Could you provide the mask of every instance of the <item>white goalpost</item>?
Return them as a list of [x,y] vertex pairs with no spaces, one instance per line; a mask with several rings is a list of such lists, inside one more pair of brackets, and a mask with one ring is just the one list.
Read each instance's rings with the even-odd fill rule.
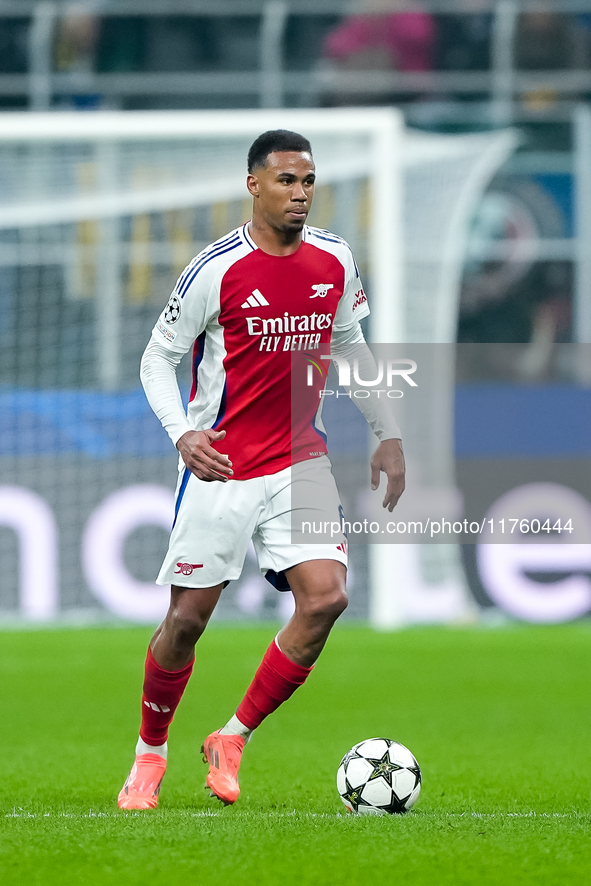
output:
[[[393,108],[259,111],[5,114],[0,127],[0,303],[5,318],[0,383],[24,414],[22,391],[96,391],[106,398],[136,387],[137,360],[174,278],[197,251],[248,217],[244,161],[251,141],[265,129],[286,128],[303,132],[312,141],[319,183],[311,224],[331,229],[350,241],[371,298],[370,342],[453,342],[464,244],[470,216],[489,179],[514,147],[515,137],[510,131],[474,135],[442,136],[406,131],[401,113]],[[29,452],[29,476],[40,475],[38,493],[52,504],[66,553],[61,576],[61,610],[92,606],[92,584],[79,562],[79,527],[99,501],[116,486],[119,471],[127,471],[140,450],[124,438],[123,424],[110,444],[72,426],[53,428],[57,448]],[[415,620],[441,620],[460,617],[468,609],[456,548],[448,546],[394,545],[373,545],[369,554],[369,617],[374,626],[387,629]],[[436,436],[443,450],[449,488],[453,486],[452,432],[449,408],[447,426],[439,416],[402,414],[406,453]],[[4,495],[26,449],[15,437],[0,453],[0,495]],[[18,572],[10,563],[4,571],[17,586],[0,598],[1,611],[13,607],[20,591]],[[35,408],[41,433],[52,417],[36,397]],[[451,405],[453,376],[441,379],[443,401]],[[0,545],[0,564],[16,558],[7,538]],[[80,472],[92,476],[92,494],[80,495]],[[147,541],[138,556],[139,572],[152,554]],[[23,341],[36,350],[26,366],[22,354]],[[116,401],[103,399],[101,408],[116,412]],[[133,570],[133,549],[120,572]],[[105,459],[101,469],[88,461],[90,455]],[[137,481],[145,479],[139,467],[133,467]],[[56,615],[58,603],[42,611]]]
[[[470,220],[489,181],[518,144],[515,131],[505,131],[455,136],[430,135],[408,131],[403,135],[403,153],[400,168],[400,269],[397,279],[399,341],[406,343],[452,344],[456,338],[462,268]],[[457,544],[377,544],[370,547],[370,574],[371,578],[370,621],[378,629],[389,630],[409,623],[460,621],[474,617],[473,605],[470,601]],[[463,516],[454,483],[454,431],[453,426],[455,367],[451,351],[433,348],[427,353],[434,382],[428,400],[401,407],[401,419],[408,470],[407,487],[401,504],[426,501],[439,504],[440,513],[453,520]],[[380,296],[373,302],[373,341],[380,340],[380,330],[388,329],[389,315],[382,315],[383,304]]]
[[[244,173],[246,150],[257,134],[273,127],[303,130],[313,142],[320,180],[325,185],[364,179],[368,181],[371,208],[368,236],[368,259],[376,303],[381,304],[380,315],[396,341],[400,336],[400,259],[395,244],[400,243],[400,162],[403,127],[401,115],[393,110],[278,111],[102,113],[94,116],[72,113],[8,114],[0,129],[0,151],[5,178],[11,180],[0,207],[0,231],[47,228],[207,206],[245,199]],[[120,300],[113,281],[101,287],[103,329],[99,328],[98,376],[104,387],[118,386],[118,360],[112,337]],[[106,247],[113,235],[104,224],[97,238]],[[107,250],[112,272],[118,258],[112,248]],[[81,181],[79,170],[86,168],[86,181]]]

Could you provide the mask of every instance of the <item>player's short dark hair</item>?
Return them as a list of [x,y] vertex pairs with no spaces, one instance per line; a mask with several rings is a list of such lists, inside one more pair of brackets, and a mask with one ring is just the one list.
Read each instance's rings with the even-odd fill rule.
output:
[[292,131],[279,129],[263,132],[253,143],[248,153],[248,172],[252,173],[254,169],[266,165],[266,161],[269,154],[275,152],[307,152],[312,154],[311,144],[304,136]]

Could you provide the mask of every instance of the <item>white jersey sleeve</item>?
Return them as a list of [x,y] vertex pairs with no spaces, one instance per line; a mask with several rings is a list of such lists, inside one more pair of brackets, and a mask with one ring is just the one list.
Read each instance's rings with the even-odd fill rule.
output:
[[318,248],[330,253],[337,258],[344,270],[344,284],[343,293],[339,301],[333,323],[333,333],[348,329],[370,313],[367,298],[364,292],[358,268],[349,245],[345,240],[330,232],[307,225],[304,230],[304,240]]
[[177,282],[168,302],[157,321],[152,332],[152,339],[168,350],[181,356],[187,352],[205,329],[215,310],[215,288],[211,273],[205,267],[200,274],[192,262],[185,270]]
[[[361,378],[375,378],[377,374],[376,364],[372,353],[366,343],[359,322],[355,321],[347,330],[334,330],[331,342],[331,354],[335,357],[344,357],[348,362],[350,366],[357,365],[357,376]],[[391,401],[378,396],[366,398],[359,398],[355,396],[355,392],[364,388],[363,384],[357,383],[353,372],[353,378],[350,385],[345,387],[349,395],[353,394],[354,403],[361,412],[380,442],[389,439],[401,439],[402,435],[393,413]]]
[[185,412],[177,381],[176,370],[182,356],[170,351],[152,336],[142,357],[140,372],[140,377],[149,403],[173,442],[175,446],[180,437],[188,431],[193,430]]
[[367,300],[356,263],[348,244],[342,241],[344,249],[339,257],[345,269],[345,285],[342,297],[339,302],[334,321],[333,330],[337,332],[349,328],[370,313]]
[[192,348],[198,338],[215,322],[219,312],[219,296],[220,282],[226,270],[238,257],[251,248],[244,240],[240,228],[210,246],[194,258],[180,276],[166,306],[155,324],[150,340],[142,358],[140,376],[148,401],[175,445],[182,434],[195,429],[188,418],[183,405],[176,376],[176,368],[183,355]]

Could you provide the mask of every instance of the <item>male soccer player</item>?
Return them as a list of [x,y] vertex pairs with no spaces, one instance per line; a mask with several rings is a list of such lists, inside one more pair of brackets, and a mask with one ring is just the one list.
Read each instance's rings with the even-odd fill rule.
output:
[[[134,765],[118,797],[121,809],[155,808],[166,767],[168,729],[193,668],[195,644],[203,632],[225,585],[240,575],[249,542],[253,539],[260,568],[278,589],[292,589],[296,613],[270,645],[238,709],[225,726],[205,738],[202,750],[209,764],[207,787],[227,805],[239,797],[238,772],[241,754],[254,729],[307,679],[335,621],[347,605],[345,586],[347,550],[344,538],[317,544],[293,543],[291,520],[293,485],[304,490],[323,488],[314,505],[327,521],[339,520],[339,502],[323,440],[315,425],[323,381],[317,380],[292,404],[292,358],[300,352],[314,360],[328,354],[352,353],[360,363],[358,377],[371,378],[373,361],[358,323],[369,311],[351,250],[341,238],[305,224],[314,192],[315,168],[309,141],[297,133],[278,129],[260,135],[249,149],[247,187],[253,198],[252,220],[205,249],[184,271],[154,329],[142,360],[141,377],[149,401],[181,455],[175,520],[158,583],[171,584],[171,606],[148,647],[143,688],[141,726]],[[397,426],[380,399],[356,400],[380,441],[371,463],[373,489],[378,488],[381,470],[389,478],[383,507],[393,508],[404,488],[404,461]],[[193,386],[186,415],[176,380],[177,363],[193,347]]]

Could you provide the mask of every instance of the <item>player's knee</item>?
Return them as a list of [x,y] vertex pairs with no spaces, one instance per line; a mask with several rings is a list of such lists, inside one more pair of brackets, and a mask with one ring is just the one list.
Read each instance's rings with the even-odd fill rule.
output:
[[203,633],[205,629],[207,622],[198,612],[186,612],[180,609],[176,609],[169,613],[168,619],[173,641],[175,645],[182,647],[196,643]]
[[316,596],[311,597],[304,605],[305,614],[312,622],[334,623],[347,607],[348,603],[348,599],[344,590],[341,587],[337,586]]
[[336,621],[337,618],[344,612],[348,605],[348,597],[344,590],[338,589],[331,597],[328,602],[327,613],[332,620]]

